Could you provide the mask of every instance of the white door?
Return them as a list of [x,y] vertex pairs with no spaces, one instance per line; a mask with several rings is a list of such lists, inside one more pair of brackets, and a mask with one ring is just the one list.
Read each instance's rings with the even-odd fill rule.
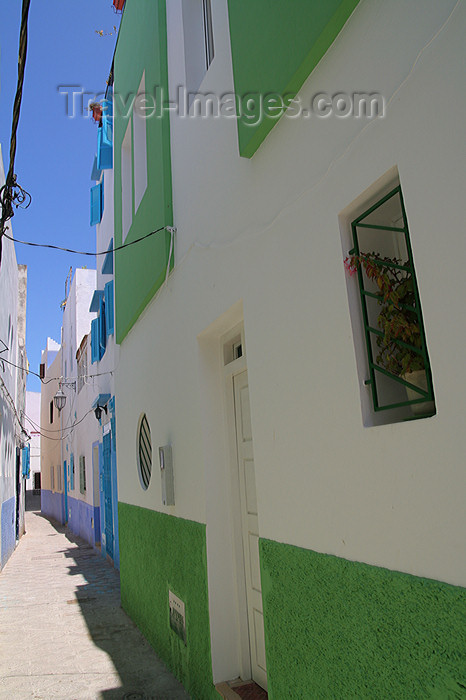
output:
[[233,377],[236,427],[236,436],[239,472],[243,550],[246,582],[248,619],[252,676],[257,683],[266,689],[267,685],[264,630],[259,555],[259,533],[251,422],[247,370]]

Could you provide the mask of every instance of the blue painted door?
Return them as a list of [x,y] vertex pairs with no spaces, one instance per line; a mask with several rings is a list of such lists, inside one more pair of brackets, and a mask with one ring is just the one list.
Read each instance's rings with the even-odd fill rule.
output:
[[112,496],[111,461],[111,433],[109,432],[103,436],[103,485],[105,508],[105,529],[106,551],[109,556],[113,559],[114,554],[113,549],[113,519]]
[[64,501],[64,507],[63,522],[66,524],[68,520],[67,496],[68,487],[67,478],[67,463],[65,459],[63,466],[63,479]]

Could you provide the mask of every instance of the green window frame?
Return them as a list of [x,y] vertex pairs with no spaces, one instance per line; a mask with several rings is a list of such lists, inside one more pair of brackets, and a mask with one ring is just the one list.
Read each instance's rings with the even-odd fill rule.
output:
[[352,221],[351,226],[353,248],[349,252],[348,266],[351,274],[357,274],[367,357],[369,376],[365,383],[371,390],[373,410],[377,412],[412,407],[403,420],[432,416],[436,413],[431,370],[406,213],[401,187],[398,185]]
[[79,466],[80,488],[80,493],[83,494],[86,492],[86,480],[85,461],[85,457],[86,456],[82,455],[79,458]]

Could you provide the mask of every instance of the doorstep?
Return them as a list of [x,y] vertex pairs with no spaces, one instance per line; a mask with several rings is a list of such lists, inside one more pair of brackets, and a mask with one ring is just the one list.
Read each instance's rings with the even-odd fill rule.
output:
[[[234,680],[217,684],[215,687],[220,696],[226,700],[243,700],[243,698],[247,698],[247,700],[266,700],[268,696],[266,692],[252,680],[244,681],[238,678]],[[240,690],[240,694],[235,690]]]

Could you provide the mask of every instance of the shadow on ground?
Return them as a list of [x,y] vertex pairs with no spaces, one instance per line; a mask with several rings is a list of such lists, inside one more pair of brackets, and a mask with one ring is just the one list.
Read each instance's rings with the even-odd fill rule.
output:
[[49,521],[57,533],[64,534],[71,546],[59,550],[67,560],[68,575],[86,579],[84,583],[76,582],[75,597],[66,602],[71,606],[78,605],[88,628],[89,636],[94,644],[109,656],[121,680],[121,687],[108,689],[99,693],[99,697],[105,700],[189,700],[189,696],[178,681],[174,678],[135,625],[121,607],[119,573],[91,546],[80,538],[75,536],[64,526],[37,512],[37,516],[42,517]]

